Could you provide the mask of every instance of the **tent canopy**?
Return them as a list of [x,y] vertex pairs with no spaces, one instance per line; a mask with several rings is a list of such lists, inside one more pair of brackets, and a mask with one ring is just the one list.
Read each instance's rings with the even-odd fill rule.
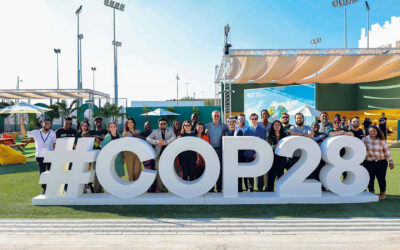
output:
[[301,84],[318,83],[326,84],[333,83],[354,84],[364,82],[378,81],[400,76],[400,48],[378,48],[374,49],[324,49],[302,50],[231,50],[230,54],[224,57],[217,75],[216,82],[220,82],[224,80],[231,80],[231,83],[241,84],[246,83],[267,83],[290,84],[297,83]]

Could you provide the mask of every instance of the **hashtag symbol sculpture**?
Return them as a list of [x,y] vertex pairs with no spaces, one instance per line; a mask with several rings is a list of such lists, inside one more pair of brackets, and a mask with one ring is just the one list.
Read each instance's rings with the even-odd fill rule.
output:
[[[46,184],[45,196],[50,198],[63,197],[64,184],[68,184],[68,188],[65,197],[68,198],[75,198],[80,196],[83,191],[84,185],[92,181],[94,178],[95,170],[88,170],[89,162],[95,162],[98,154],[99,150],[93,150],[94,138],[81,138],[79,139],[75,150],[73,149],[75,138],[61,138],[57,140],[55,150],[46,153],[43,161],[51,163],[51,167],[49,171],[42,173],[40,177],[39,184]],[[67,170],[71,162],[72,166],[70,171]]]

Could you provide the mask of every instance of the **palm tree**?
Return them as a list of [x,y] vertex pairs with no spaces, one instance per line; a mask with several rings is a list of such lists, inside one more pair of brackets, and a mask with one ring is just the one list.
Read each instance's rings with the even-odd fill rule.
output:
[[45,113],[45,117],[51,120],[52,124],[53,122],[53,120],[59,118],[60,116],[59,106],[57,104],[53,104],[49,106],[49,110],[50,108],[51,110]]
[[[55,104],[59,107],[59,111],[62,119],[62,122],[64,122],[64,118],[70,116],[71,114],[72,113],[78,109],[77,104],[77,99],[75,99],[69,104],[69,106],[65,100],[63,100],[60,102],[59,102]],[[71,117],[74,118],[76,118],[76,116]]]
[[113,104],[107,103],[102,107],[101,107],[95,112],[95,116],[97,116],[102,117],[107,119],[107,122],[111,117],[112,119],[112,121],[114,121],[119,118],[117,117],[122,117],[126,115],[127,114],[120,113],[122,106],[119,107]]

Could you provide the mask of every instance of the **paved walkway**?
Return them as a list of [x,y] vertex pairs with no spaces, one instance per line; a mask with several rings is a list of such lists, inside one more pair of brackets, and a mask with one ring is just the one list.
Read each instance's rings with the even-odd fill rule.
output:
[[40,248],[44,249],[53,248],[110,248],[110,249],[131,247],[138,248],[178,248],[182,249],[211,248],[265,248],[269,247],[280,248],[323,248],[352,247],[352,249],[400,248],[400,219],[374,218],[366,219],[0,219],[0,249],[7,248]]

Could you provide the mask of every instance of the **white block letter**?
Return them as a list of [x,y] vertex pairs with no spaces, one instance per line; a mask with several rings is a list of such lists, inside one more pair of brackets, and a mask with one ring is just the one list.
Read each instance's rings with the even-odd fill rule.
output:
[[[260,176],[268,172],[272,165],[274,157],[271,146],[265,141],[257,137],[251,136],[230,137],[226,136],[223,139],[223,191],[224,197],[234,198],[238,197],[238,177],[255,177]],[[246,163],[238,163],[238,151],[243,149],[256,150],[256,158],[254,161]]]
[[100,152],[96,162],[96,173],[100,183],[108,192],[117,197],[126,198],[134,197],[142,194],[147,191],[147,190],[156,178],[156,171],[152,170],[142,170],[139,179],[133,182],[128,182],[120,179],[115,170],[115,161],[119,153],[123,151],[130,151],[136,154],[139,158],[141,162],[155,158],[156,154],[153,148],[146,142],[137,138],[128,137],[110,141]]
[[[196,137],[184,137],[176,140],[167,146],[161,155],[159,166],[159,173],[162,181],[168,190],[182,197],[191,198],[199,196],[209,191],[216,182],[219,176],[220,168],[219,158],[214,149],[208,142]],[[205,160],[205,168],[204,172],[200,178],[193,181],[186,181],[180,178],[176,173],[174,169],[174,161],[177,155],[185,151],[190,151],[188,150],[198,152]]]
[[279,143],[275,151],[277,155],[288,157],[293,157],[294,150],[301,149],[301,158],[276,182],[276,190],[280,197],[292,197],[301,196],[318,197],[322,195],[321,188],[321,183],[316,180],[310,179],[306,179],[317,167],[321,158],[321,151],[319,145],[313,140],[309,138],[301,136],[290,136],[282,139]]

